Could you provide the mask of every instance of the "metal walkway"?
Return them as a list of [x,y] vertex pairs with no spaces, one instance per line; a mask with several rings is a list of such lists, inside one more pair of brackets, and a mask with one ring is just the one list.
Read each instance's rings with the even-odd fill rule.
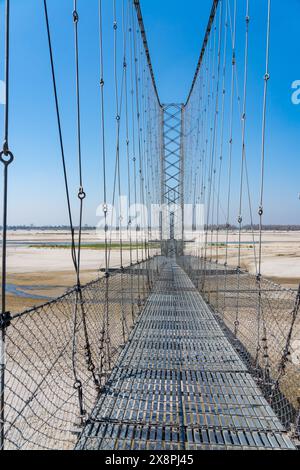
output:
[[169,450],[266,449],[294,449],[282,426],[207,306],[189,278],[178,265],[171,261],[163,271],[153,293],[150,297],[126,347],[123,352],[118,366],[113,372],[78,442],[77,449]]

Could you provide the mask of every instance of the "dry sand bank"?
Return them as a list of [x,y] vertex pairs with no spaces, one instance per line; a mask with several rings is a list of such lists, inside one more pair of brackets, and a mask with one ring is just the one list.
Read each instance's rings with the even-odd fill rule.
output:
[[[8,308],[13,312],[20,311],[30,307],[42,304],[51,299],[63,294],[66,290],[74,285],[76,281],[70,248],[61,248],[45,247],[44,244],[51,243],[55,244],[70,244],[70,234],[66,231],[34,231],[18,230],[8,232],[7,269],[7,282],[9,290],[8,297]],[[93,280],[102,275],[98,269],[105,267],[105,251],[83,248],[81,255],[81,282],[84,284]],[[83,231],[83,244],[103,243],[104,238],[99,238],[95,231]],[[110,268],[120,267],[120,259],[119,250],[112,249],[110,257]],[[125,249],[123,255],[123,264],[127,266],[130,262],[129,250]],[[120,235],[115,231],[112,238],[112,243],[117,243]],[[136,260],[136,249],[132,255],[134,263]],[[142,259],[142,250],[139,248],[139,259]]]
[[[262,272],[263,276],[281,284],[285,286],[294,288],[298,286],[300,279],[300,232],[263,232],[263,253]],[[211,244],[207,251],[207,256],[214,260],[218,259],[220,263],[225,262],[226,250],[228,254],[228,264],[234,267],[238,265],[238,232],[230,232],[228,240],[227,251],[226,248],[226,234],[221,232],[217,239],[215,234],[212,238],[207,238]],[[250,232],[242,234],[241,257],[241,267],[253,274],[257,273],[254,253],[258,256],[258,250],[259,236],[256,232],[253,237]]]
[[[7,263],[8,275],[8,284],[18,291],[8,293],[8,306],[13,312],[44,303],[47,298],[54,298],[62,294],[76,282],[69,248],[56,248],[42,246],[48,243],[70,243],[70,232],[53,230],[41,231],[34,231],[18,230],[9,232],[8,237],[9,242]],[[297,288],[300,278],[300,232],[263,232],[263,262],[262,269],[263,275],[287,287]],[[105,265],[105,254],[104,250],[84,249],[81,256],[81,275],[82,283],[90,282],[99,276],[99,269]],[[253,238],[251,233],[242,233],[241,265],[251,273],[255,273],[254,247],[258,247],[258,233]],[[216,258],[217,252],[220,263],[225,260],[226,246],[225,248],[226,234],[221,232],[218,237],[214,236],[212,240],[213,245],[208,248],[208,255],[212,254],[212,259]],[[238,235],[235,231],[229,234],[228,257],[228,264],[237,266],[238,244],[237,246]],[[83,231],[83,243],[88,244],[101,243],[105,239],[94,231]],[[120,258],[118,250],[112,250],[110,267],[120,267]],[[130,259],[129,250],[124,250],[124,265],[129,264]],[[118,242],[119,233],[114,232],[112,238],[113,242]],[[128,239],[125,232],[122,236],[126,243]],[[135,260],[136,253],[134,249],[133,255]],[[138,256],[142,256],[141,249]],[[216,245],[218,241],[218,251]]]

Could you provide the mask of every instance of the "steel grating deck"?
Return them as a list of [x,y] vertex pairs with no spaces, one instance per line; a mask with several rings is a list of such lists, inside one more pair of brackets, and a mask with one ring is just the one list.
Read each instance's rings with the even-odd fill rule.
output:
[[202,298],[184,271],[171,260],[163,271],[123,352],[118,365],[114,370],[77,444],[76,449],[95,450],[160,450],[277,449],[295,449],[274,413]]

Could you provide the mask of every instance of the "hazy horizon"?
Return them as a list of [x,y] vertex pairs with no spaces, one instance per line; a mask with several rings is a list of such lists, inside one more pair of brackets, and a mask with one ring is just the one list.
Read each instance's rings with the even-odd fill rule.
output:
[[[10,146],[16,158],[10,168],[8,224],[13,225],[66,225],[68,221],[57,133],[49,56],[42,2],[28,0],[11,2],[11,81]],[[299,180],[299,128],[300,106],[292,104],[292,85],[300,76],[298,56],[298,20],[300,13],[300,1],[290,0],[289,8],[283,8],[281,0],[273,0],[270,60],[270,75],[267,119],[266,174],[264,220],[266,224],[292,225],[300,221]],[[140,0],[159,94],[162,102],[184,102],[193,78],[211,6],[211,0],[190,0],[184,4],[178,0]],[[91,0],[79,4],[80,22],[79,38],[82,127],[83,172],[87,196],[84,211],[84,224],[97,225],[96,209],[102,201],[103,183],[101,160],[99,70],[98,0]],[[77,218],[78,176],[76,158],[76,113],[74,59],[74,37],[72,15],[72,3],[53,0],[49,3],[49,14],[57,79],[72,207]],[[250,3],[249,62],[249,119],[247,127],[247,141],[250,185],[253,195],[253,212],[257,223],[261,122],[264,67],[265,10],[260,7],[260,1],[254,0]],[[105,99],[108,110],[107,140],[108,186],[110,201],[113,184],[113,167],[115,147],[114,102],[112,87],[107,87]],[[113,69],[112,38],[112,23],[104,24],[104,37],[106,49],[106,82],[112,80]],[[243,74],[243,44],[237,44],[237,63],[241,89]],[[238,141],[234,154],[236,173],[232,177],[238,182],[240,150]],[[238,199],[234,194],[231,223],[235,225],[238,215]],[[110,2],[104,2],[104,18],[112,16]],[[238,1],[239,24],[243,25],[244,12]],[[4,18],[4,2],[0,2],[0,17]],[[0,126],[3,121],[3,106],[0,106]],[[1,27],[0,36],[3,45],[4,31]],[[0,70],[3,70],[3,57],[0,58]],[[126,160],[122,152],[121,160]]]

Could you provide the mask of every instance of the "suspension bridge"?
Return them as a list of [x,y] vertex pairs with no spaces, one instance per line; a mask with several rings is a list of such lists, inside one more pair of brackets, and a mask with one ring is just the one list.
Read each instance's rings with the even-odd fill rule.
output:
[[[89,193],[84,180],[85,153],[82,143],[80,26],[82,2],[75,0],[70,18],[74,25],[74,101],[76,105],[76,142],[78,162],[78,215],[70,188],[62,119],[62,103],[57,79],[58,69],[52,31],[55,18],[47,0],[41,1],[52,85],[50,92],[58,135],[58,151],[61,161],[70,231],[70,254],[74,267],[74,287],[59,298],[20,313],[8,312],[6,299],[8,188],[11,167],[16,163],[10,133],[10,1],[6,0],[5,30],[6,34],[5,73],[6,92],[4,145],[0,157],[4,172],[2,262],[2,285],[0,387],[0,449],[155,450],[279,449],[295,450],[300,442],[300,371],[295,348],[300,332],[300,292],[282,287],[263,277],[262,268],[263,247],[264,195],[268,99],[271,11],[271,0],[264,0],[256,13],[264,18],[265,29],[260,38],[264,59],[260,79],[262,100],[259,117],[248,114],[249,66],[249,46],[251,42],[251,0],[214,0],[195,75],[186,103],[163,104],[159,96],[139,0],[112,1],[109,7],[101,0],[97,1],[99,64],[99,74],[94,80],[98,91],[100,160],[102,166],[103,216],[103,234],[105,245],[105,266],[100,266],[98,279],[86,285],[81,282],[82,235],[86,201]],[[260,179],[258,214],[254,213],[252,188],[248,168],[247,124],[252,118],[261,123],[259,161]],[[257,272],[252,274],[243,269],[244,226],[247,219],[251,228],[246,234]],[[238,237],[235,264],[228,253],[237,200]],[[115,232],[119,248],[119,268],[111,267],[111,253]],[[114,148],[106,135],[109,125],[115,129]],[[125,193],[128,207],[124,208],[119,200]],[[109,167],[113,167],[113,179],[108,178]],[[109,39],[104,35],[108,24],[110,29]],[[253,230],[258,216],[259,230]],[[199,218],[199,207],[206,209]]]

